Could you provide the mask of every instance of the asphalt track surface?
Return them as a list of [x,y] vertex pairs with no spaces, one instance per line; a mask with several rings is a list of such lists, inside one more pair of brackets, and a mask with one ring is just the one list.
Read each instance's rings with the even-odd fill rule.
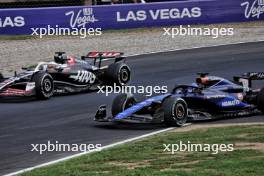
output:
[[[31,144],[40,144],[45,143],[49,140],[53,142],[58,141],[60,143],[71,144],[75,143],[98,144],[106,145],[140,135],[166,128],[164,125],[143,125],[121,126],[110,124],[93,122],[92,118],[99,105],[104,104],[110,105],[114,95],[107,96],[95,92],[91,93],[53,97],[51,100],[45,101],[10,102],[0,103],[0,175],[5,174],[40,164],[74,154],[67,152],[52,152],[41,155],[36,152],[31,152]],[[251,71],[264,71],[264,42],[252,43],[197,49],[169,52],[138,56],[128,58],[127,63],[132,67],[133,75],[131,85],[167,85],[171,88],[176,84],[185,83],[189,83],[194,80],[196,72],[209,72],[213,75],[222,76],[231,79],[233,75],[239,75],[244,72]],[[208,124],[213,123],[261,122],[264,122],[264,116],[256,116],[252,117],[204,122]]]

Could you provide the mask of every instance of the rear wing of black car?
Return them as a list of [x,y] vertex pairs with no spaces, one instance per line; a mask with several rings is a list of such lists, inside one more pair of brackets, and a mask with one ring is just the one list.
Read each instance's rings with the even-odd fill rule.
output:
[[81,56],[82,60],[84,60],[88,58],[90,59],[94,59],[94,66],[97,62],[98,64],[100,69],[101,66],[101,63],[104,61],[110,60],[114,60],[114,62],[118,62],[125,59],[124,54],[125,53],[119,52],[102,52],[92,51],[94,52],[90,52],[86,55],[88,56]]
[[245,73],[241,76],[236,76],[234,77],[234,81],[242,84],[244,88],[245,87],[250,88],[252,87],[252,82],[255,80],[264,80],[264,72],[248,72],[246,73]]

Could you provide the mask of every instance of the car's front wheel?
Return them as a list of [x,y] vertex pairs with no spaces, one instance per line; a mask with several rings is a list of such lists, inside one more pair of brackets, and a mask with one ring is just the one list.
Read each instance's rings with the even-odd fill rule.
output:
[[112,114],[114,118],[117,114],[118,114],[122,112],[126,109],[132,106],[136,103],[136,100],[132,94],[121,94],[117,96],[116,96],[114,100],[113,99],[112,108]]
[[187,110],[187,106],[186,102],[182,99],[181,99],[174,97],[170,97],[164,100],[162,107],[164,112],[164,123],[168,126],[176,126],[180,127],[182,126],[186,123],[188,115]]
[[39,99],[48,99],[52,97],[54,93],[54,84],[52,76],[50,74],[43,72],[39,72],[34,75],[33,76],[32,81],[35,82],[36,97]]

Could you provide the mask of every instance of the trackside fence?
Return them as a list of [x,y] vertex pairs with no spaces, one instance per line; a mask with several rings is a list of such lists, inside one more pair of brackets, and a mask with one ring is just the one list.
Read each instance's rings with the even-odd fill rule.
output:
[[58,27],[65,28],[101,28],[102,30],[111,29],[121,29],[147,27],[165,26],[184,25],[188,24],[192,25],[197,24],[207,24],[233,22],[240,22],[264,20],[264,0],[196,0],[190,1],[182,1],[155,3],[139,4],[110,5],[100,6],[55,7],[43,8],[28,8],[6,9],[0,9],[0,35],[11,35],[24,34],[22,35],[32,34],[32,28],[46,28],[49,26],[54,28]]

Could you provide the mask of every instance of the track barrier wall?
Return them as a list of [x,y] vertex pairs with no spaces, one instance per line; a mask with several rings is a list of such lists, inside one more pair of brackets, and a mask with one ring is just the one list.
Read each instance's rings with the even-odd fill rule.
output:
[[239,22],[264,20],[264,0],[192,0],[190,1],[182,1],[155,3],[139,4],[110,5],[102,6],[89,6],[67,7],[38,8],[0,9],[0,35],[16,35],[21,34],[25,35],[32,34],[32,28],[45,28],[49,25],[54,28],[56,27],[67,28],[101,28],[102,30],[111,29],[121,29],[134,28],[149,27],[164,26],[206,24],[233,22]]

